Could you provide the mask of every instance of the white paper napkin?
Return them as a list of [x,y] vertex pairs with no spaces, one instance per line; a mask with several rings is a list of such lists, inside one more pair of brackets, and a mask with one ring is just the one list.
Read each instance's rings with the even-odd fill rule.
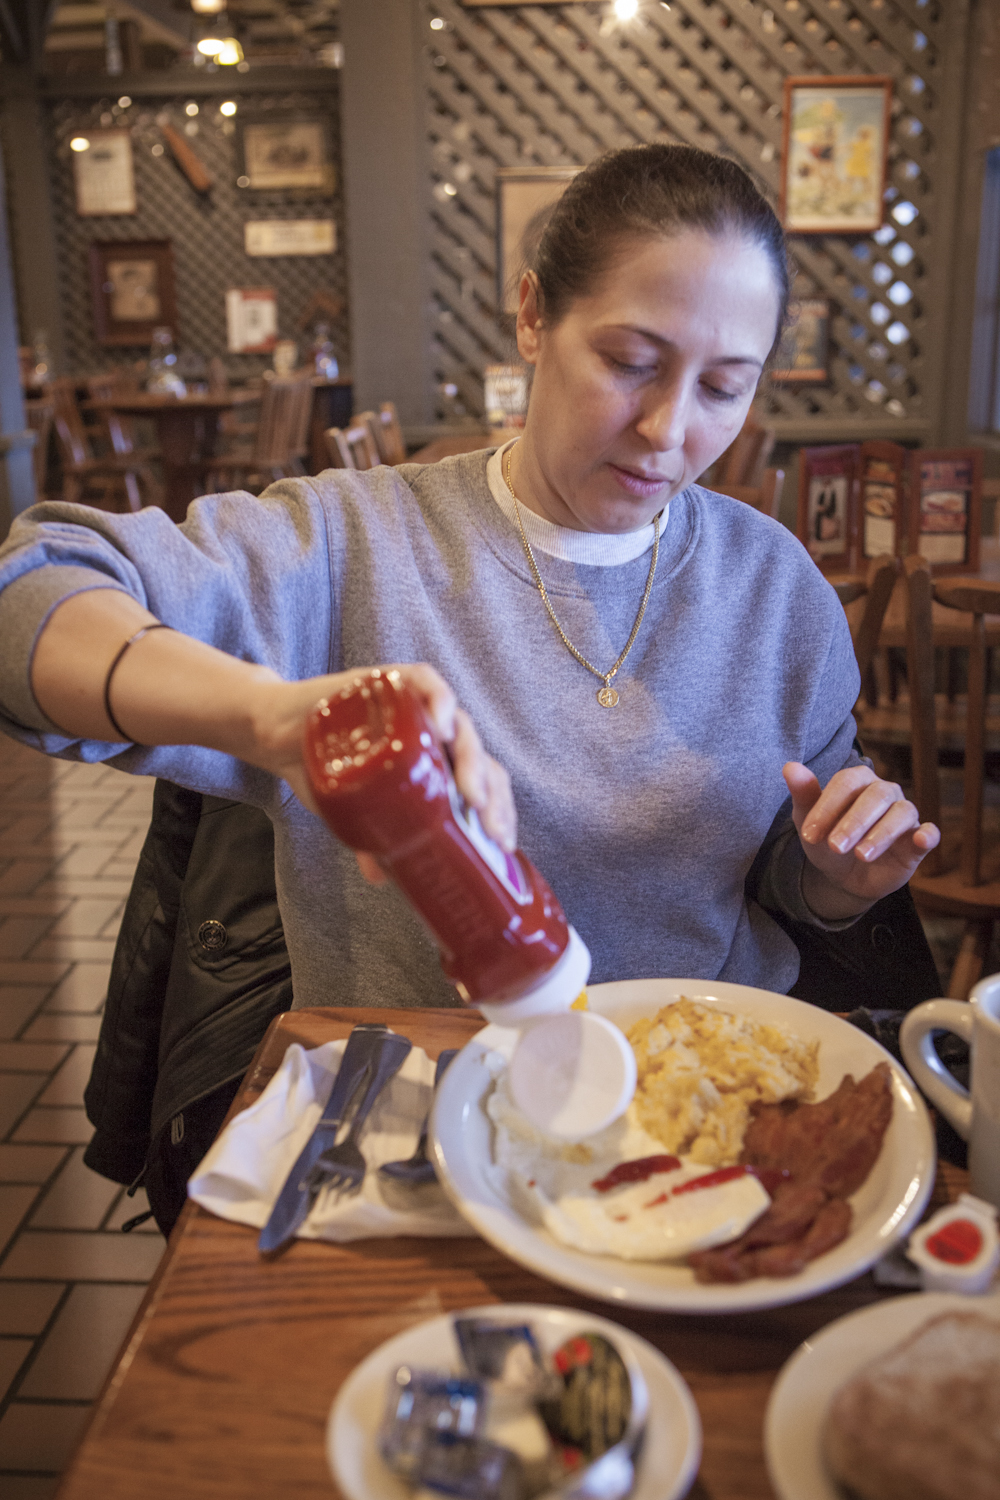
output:
[[[346,1043],[338,1040],[308,1051],[295,1042],[289,1046],[282,1064],[258,1100],[232,1120],[208,1152],[187,1186],[190,1198],[221,1217],[260,1228],[267,1222],[273,1205],[291,1169],[317,1123],[328,1100]],[[451,1204],[436,1182],[416,1187],[384,1181],[375,1170],[381,1163],[411,1157],[432,1100],[435,1064],[421,1048],[413,1047],[399,1072],[379,1096],[367,1120],[359,1144],[368,1166],[361,1191],[341,1196],[323,1188],[297,1235],[340,1242],[369,1237],[474,1235],[474,1231]]]

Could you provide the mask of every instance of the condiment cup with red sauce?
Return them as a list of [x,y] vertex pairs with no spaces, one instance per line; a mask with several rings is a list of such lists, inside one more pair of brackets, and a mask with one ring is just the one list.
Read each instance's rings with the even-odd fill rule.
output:
[[940,1210],[911,1235],[906,1254],[919,1269],[924,1290],[941,1292],[982,1293],[989,1289],[1000,1260],[1000,1239],[997,1228],[997,1212],[992,1205],[970,1194],[961,1194],[957,1203]]

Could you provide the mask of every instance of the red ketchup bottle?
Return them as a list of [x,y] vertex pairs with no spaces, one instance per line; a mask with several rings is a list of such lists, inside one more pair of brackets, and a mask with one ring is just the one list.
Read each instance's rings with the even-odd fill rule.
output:
[[483,831],[475,810],[465,804],[421,702],[397,672],[375,670],[357,677],[349,688],[317,705],[307,724],[304,749],[305,766],[321,813],[332,832],[352,849],[373,855],[426,923],[440,949],[443,971],[465,1001],[480,1008],[489,1020],[516,1026],[534,1017],[566,1010],[587,983],[591,957],[544,879],[520,851],[508,855]]

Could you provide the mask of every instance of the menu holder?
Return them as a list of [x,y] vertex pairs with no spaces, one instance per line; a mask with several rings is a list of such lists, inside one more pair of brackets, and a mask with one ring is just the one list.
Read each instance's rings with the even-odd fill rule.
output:
[[907,450],[894,442],[873,440],[861,443],[859,473],[860,495],[860,517],[859,546],[861,562],[885,555],[900,556],[905,552],[908,542],[908,508],[909,483]]
[[970,449],[920,449],[910,455],[909,551],[926,557],[934,574],[951,574],[978,571],[980,558],[982,450]]
[[844,444],[800,449],[797,535],[822,571],[836,573],[856,570],[858,548],[858,501],[861,446],[857,444]]

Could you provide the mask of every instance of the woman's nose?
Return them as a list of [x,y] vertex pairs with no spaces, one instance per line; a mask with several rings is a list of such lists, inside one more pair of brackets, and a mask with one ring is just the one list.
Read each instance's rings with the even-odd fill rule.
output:
[[684,391],[677,390],[660,396],[651,407],[644,412],[637,424],[637,431],[651,446],[654,450],[662,452],[674,450],[683,446],[686,433],[686,400]]

